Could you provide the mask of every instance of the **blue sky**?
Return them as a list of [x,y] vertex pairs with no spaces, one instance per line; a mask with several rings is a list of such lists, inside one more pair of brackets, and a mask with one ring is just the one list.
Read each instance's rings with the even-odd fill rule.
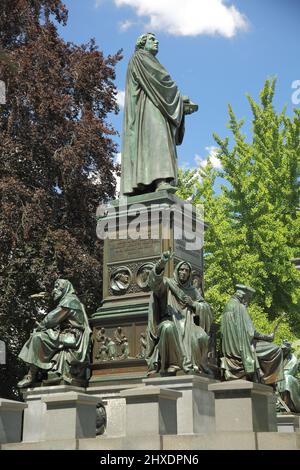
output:
[[[199,105],[199,112],[187,117],[185,139],[182,146],[178,147],[179,165],[195,166],[195,155],[205,159],[211,147],[215,145],[212,133],[216,131],[222,138],[230,134],[226,126],[228,119],[227,106],[230,102],[238,118],[246,118],[248,123],[245,129],[246,134],[251,135],[250,119],[251,115],[246,96],[249,92],[256,99],[267,77],[277,76],[276,108],[280,110],[286,104],[288,114],[292,114],[292,108],[300,104],[292,104],[292,83],[300,78],[299,56],[300,34],[300,0],[94,0],[64,0],[69,10],[69,18],[67,27],[59,27],[60,34],[67,40],[78,44],[87,42],[92,36],[106,55],[115,53],[121,47],[124,52],[124,59],[118,64],[116,84],[121,93],[124,89],[127,63],[134,49],[136,38],[142,33],[149,30],[155,32],[160,42],[160,49],[157,58],[165,66],[183,94],[187,95]],[[118,117],[110,116],[111,123],[122,134],[122,108]],[[120,144],[120,138],[115,140]]]

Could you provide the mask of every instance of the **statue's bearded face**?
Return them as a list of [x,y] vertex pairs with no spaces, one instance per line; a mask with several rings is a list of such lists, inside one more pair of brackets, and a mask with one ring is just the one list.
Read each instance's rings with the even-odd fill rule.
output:
[[55,301],[59,300],[62,296],[63,294],[64,288],[61,283],[57,282],[55,282],[53,292],[52,290],[52,294],[54,301]]
[[190,273],[190,269],[188,265],[184,264],[179,268],[178,272],[178,276],[181,283],[185,283],[189,279]]
[[146,43],[144,49],[151,53],[151,54],[155,56],[158,52],[158,46],[159,42],[158,41],[154,35],[148,35]]

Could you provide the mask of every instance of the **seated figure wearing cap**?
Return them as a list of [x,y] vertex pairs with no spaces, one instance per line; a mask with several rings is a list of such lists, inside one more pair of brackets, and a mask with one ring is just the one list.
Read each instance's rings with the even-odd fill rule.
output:
[[248,312],[247,307],[256,291],[250,287],[239,284],[236,286],[237,290],[227,303],[224,310],[221,321],[222,345],[222,350],[223,356],[221,360],[221,367],[225,380],[244,379],[255,382],[267,384],[274,384],[283,379],[283,355],[281,347],[272,343],[275,331],[270,335],[264,335],[256,331]]

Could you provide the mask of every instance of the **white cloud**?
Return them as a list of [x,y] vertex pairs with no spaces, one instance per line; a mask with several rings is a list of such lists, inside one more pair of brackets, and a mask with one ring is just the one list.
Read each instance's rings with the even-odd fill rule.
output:
[[123,32],[125,32],[137,23],[130,20],[126,20],[122,22],[120,22],[120,30]]
[[228,5],[226,0],[124,0],[113,0],[118,7],[128,6],[133,8],[137,16],[148,17],[149,21],[145,27],[151,31],[162,31],[179,36],[195,36],[203,34],[224,36],[228,38],[232,37],[240,30],[247,30],[248,24],[245,15],[238,11],[234,5]]
[[118,90],[117,95],[117,103],[121,109],[124,108],[125,100],[125,91],[121,90]]
[[219,150],[217,147],[213,146],[207,146],[209,147],[205,147],[205,150],[209,153],[208,157],[204,158],[198,155],[195,156],[195,161],[197,165],[203,168],[207,167],[208,161],[209,159],[211,163],[213,168],[217,169],[221,169],[222,165],[220,159],[217,157]]

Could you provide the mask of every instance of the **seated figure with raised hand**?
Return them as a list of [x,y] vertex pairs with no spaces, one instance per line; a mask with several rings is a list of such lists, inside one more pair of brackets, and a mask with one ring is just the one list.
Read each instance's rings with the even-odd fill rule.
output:
[[173,278],[164,277],[164,268],[172,255],[169,251],[162,254],[161,258],[149,273],[148,285],[153,292],[150,299],[147,335],[147,346],[146,357],[149,374],[158,372],[162,375],[174,375],[180,369],[189,374],[198,373],[210,373],[207,364],[207,358],[210,326],[212,321],[212,315],[210,307],[201,296],[198,289],[192,285],[192,267],[188,262],[182,261],[178,263],[174,270]]
[[75,293],[73,286],[68,280],[58,279],[55,283],[52,295],[54,302],[57,303],[57,307],[50,311],[39,324],[23,347],[19,355],[22,360],[29,364],[29,371],[25,376],[18,384],[18,388],[26,388],[38,382],[38,375],[47,375],[50,383],[62,383],[71,384],[73,383],[84,384],[87,378],[86,375],[89,363],[90,343],[91,330],[89,326],[88,319],[83,305]]

